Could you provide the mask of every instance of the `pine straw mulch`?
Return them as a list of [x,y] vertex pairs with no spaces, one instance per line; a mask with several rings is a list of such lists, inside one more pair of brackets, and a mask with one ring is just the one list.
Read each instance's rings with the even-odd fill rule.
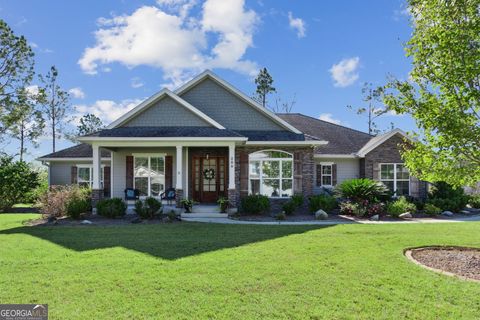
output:
[[434,271],[440,272],[444,274],[456,276],[461,278],[480,282],[480,248],[458,247],[448,247],[436,246],[434,247],[426,247],[410,249],[405,252],[406,256],[414,262]]

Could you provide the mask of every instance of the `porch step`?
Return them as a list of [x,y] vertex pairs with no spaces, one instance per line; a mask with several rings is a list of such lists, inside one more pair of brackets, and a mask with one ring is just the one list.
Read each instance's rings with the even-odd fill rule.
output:
[[220,209],[218,205],[194,205],[192,209],[192,213],[220,213]]
[[224,213],[182,213],[181,216],[181,218],[228,218],[228,214]]

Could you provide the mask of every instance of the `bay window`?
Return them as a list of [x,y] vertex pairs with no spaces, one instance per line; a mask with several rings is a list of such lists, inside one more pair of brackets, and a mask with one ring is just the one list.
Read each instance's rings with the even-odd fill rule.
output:
[[157,197],[164,191],[165,179],[165,160],[164,156],[156,155],[134,155],[134,188],[139,190],[139,194],[144,197],[148,196]]
[[408,169],[402,164],[396,163],[389,164],[380,164],[380,181],[390,190],[395,193],[396,196],[409,195],[410,191],[410,178]]
[[266,150],[253,153],[249,155],[249,194],[261,194],[270,197],[289,197],[293,195],[293,156],[290,154],[282,151],[270,150]]

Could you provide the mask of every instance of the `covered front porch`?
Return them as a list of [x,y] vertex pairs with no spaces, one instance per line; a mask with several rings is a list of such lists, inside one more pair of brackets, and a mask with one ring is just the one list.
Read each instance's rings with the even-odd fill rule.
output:
[[[111,197],[125,199],[125,189],[129,188],[138,189],[140,198],[152,197],[159,198],[167,190],[173,188],[176,193],[176,203],[165,202],[166,208],[181,207],[181,199],[191,199],[200,204],[215,204],[220,197],[229,198],[231,207],[237,207],[237,196],[235,178],[235,152],[237,144],[243,143],[243,138],[236,138],[186,140],[177,139],[127,140],[115,140],[92,142],[93,158],[93,166],[92,201],[94,205],[103,198],[104,192],[101,186],[101,169],[100,156],[102,148],[111,152],[110,189]],[[133,205],[134,201],[128,204]]]

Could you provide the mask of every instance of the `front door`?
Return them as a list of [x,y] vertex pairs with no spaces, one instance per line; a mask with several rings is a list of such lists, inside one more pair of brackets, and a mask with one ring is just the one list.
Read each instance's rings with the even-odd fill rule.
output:
[[193,157],[192,165],[193,165],[192,171],[193,173],[192,177],[193,187],[193,196],[194,200],[204,203],[215,203],[219,197],[225,196],[226,192],[226,157],[222,156],[211,156],[209,157]]

